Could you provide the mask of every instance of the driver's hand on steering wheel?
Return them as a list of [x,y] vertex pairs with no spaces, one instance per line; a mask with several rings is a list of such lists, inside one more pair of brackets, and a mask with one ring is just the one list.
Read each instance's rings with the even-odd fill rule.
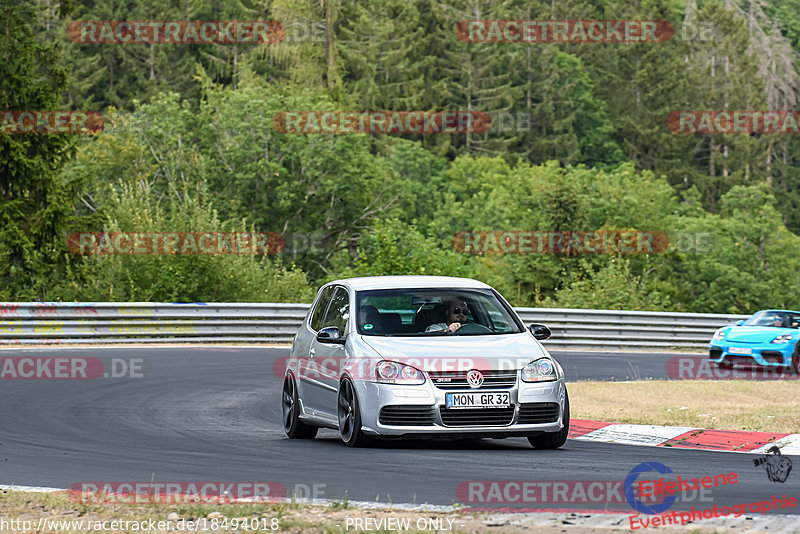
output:
[[460,327],[461,329],[462,324],[458,322],[454,322],[449,325],[448,324],[448,328],[451,332],[455,333]]

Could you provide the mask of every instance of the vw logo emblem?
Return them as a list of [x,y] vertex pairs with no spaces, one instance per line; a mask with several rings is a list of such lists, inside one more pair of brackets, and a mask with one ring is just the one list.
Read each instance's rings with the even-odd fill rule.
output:
[[478,388],[482,385],[484,381],[484,377],[482,373],[476,370],[469,370],[466,376],[468,385],[472,388]]

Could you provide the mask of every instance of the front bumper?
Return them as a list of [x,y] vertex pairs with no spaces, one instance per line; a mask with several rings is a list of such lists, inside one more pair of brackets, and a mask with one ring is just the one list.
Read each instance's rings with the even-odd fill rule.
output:
[[[761,344],[739,344],[723,341],[712,342],[709,347],[709,361],[716,363],[723,363],[753,365],[768,367],[785,367],[791,365],[792,357],[795,347],[793,343],[776,344],[768,346]],[[731,347],[742,349],[750,349],[752,354],[737,354],[731,353]]]
[[[468,414],[458,410],[449,410],[444,413],[447,393],[477,392],[472,389],[438,389],[429,378],[425,384],[414,386],[392,385],[360,380],[355,381],[362,417],[362,429],[366,434],[390,437],[412,436],[421,438],[428,437],[500,437],[527,436],[545,432],[557,432],[562,429],[563,411],[566,388],[563,378],[558,381],[528,384],[517,380],[513,387],[506,387],[482,389],[478,392],[509,392],[511,408],[505,412],[507,417],[501,416],[498,408],[485,408],[474,414],[477,420],[483,419],[482,414],[496,421],[492,424],[472,424],[461,421],[456,425],[452,424],[453,416],[462,417]],[[381,422],[381,410],[386,407],[412,411],[427,412],[430,418],[422,424],[386,424]],[[530,418],[530,412],[539,410],[543,406],[554,409],[552,421],[532,424],[520,423],[521,405],[523,408],[523,418]]]

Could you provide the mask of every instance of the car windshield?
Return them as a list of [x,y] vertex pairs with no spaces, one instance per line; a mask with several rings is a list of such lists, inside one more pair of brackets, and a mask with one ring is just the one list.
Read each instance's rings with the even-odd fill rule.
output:
[[800,319],[800,316],[789,312],[775,311],[760,311],[755,314],[745,321],[742,325],[751,326],[767,326],[787,328],[798,328]]
[[[519,333],[523,331],[522,327],[491,289],[392,289],[361,291],[357,292],[357,329],[360,334],[371,336],[426,336],[449,335],[490,335]],[[451,324],[457,322],[461,327],[448,328]]]

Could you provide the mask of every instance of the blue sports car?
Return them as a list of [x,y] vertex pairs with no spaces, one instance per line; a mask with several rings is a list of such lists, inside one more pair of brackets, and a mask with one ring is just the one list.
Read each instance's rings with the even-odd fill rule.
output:
[[730,367],[735,364],[741,363],[785,370],[792,368],[796,374],[800,373],[800,312],[788,310],[761,310],[745,321],[738,321],[735,326],[728,326],[718,329],[713,336],[710,345],[710,359],[721,367]]

